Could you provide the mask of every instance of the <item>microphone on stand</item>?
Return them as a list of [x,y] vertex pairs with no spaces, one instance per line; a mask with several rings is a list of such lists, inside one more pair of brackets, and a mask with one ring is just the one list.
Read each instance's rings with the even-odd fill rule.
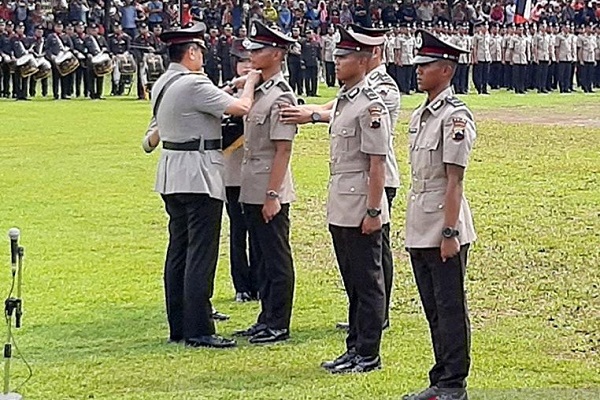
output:
[[20,234],[20,230],[17,228],[11,228],[8,233],[8,235],[11,241],[11,269],[13,277],[17,271],[17,261],[19,249],[18,242]]

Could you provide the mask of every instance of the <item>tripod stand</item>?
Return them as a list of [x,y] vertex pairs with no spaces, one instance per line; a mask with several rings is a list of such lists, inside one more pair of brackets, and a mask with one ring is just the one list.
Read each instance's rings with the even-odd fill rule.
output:
[[[10,374],[10,370],[12,355],[13,340],[12,325],[12,318],[14,313],[15,319],[15,328],[21,328],[22,306],[21,292],[22,286],[22,276],[24,248],[20,246],[17,249],[18,260],[16,270],[13,267],[12,276],[13,282],[11,288],[11,292],[5,302],[5,316],[7,323],[7,338],[4,347],[4,381],[3,392],[0,396],[0,400],[21,400],[22,397],[19,393],[9,392]],[[16,278],[17,283],[16,296],[12,297],[12,290]]]

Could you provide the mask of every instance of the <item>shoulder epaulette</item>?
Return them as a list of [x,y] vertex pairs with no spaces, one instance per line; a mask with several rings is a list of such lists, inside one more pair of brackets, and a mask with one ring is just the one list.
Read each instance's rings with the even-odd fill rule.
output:
[[292,92],[292,90],[288,83],[284,81],[281,81],[277,83],[277,86],[284,92]]
[[445,101],[449,104],[455,107],[460,107],[465,105],[465,103],[458,98],[454,96],[449,96],[445,98]]
[[363,92],[367,97],[370,100],[375,100],[379,99],[379,97],[372,88],[368,87],[363,88]]

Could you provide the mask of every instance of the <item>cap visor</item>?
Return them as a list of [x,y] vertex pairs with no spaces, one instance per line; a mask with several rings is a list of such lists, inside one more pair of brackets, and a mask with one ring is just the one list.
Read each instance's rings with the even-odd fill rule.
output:
[[441,59],[433,57],[417,55],[414,59],[413,62],[415,65],[419,65],[426,64],[441,60]]
[[345,56],[349,54],[356,53],[355,51],[347,49],[339,49],[335,48],[333,52],[333,56],[339,56],[337,57]]
[[268,46],[265,45],[257,42],[254,42],[250,40],[249,43],[244,44],[244,47],[249,51],[262,49]]

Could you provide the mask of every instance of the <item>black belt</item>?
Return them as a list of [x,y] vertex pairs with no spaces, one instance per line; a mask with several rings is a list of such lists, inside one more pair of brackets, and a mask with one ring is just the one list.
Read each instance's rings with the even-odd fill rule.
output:
[[[181,151],[199,151],[201,150],[200,146],[201,142],[200,140],[194,140],[186,142],[179,143],[164,141],[163,144],[163,148],[168,150]],[[222,149],[222,139],[213,139],[211,140],[205,140],[203,143],[203,150],[218,150]]]

